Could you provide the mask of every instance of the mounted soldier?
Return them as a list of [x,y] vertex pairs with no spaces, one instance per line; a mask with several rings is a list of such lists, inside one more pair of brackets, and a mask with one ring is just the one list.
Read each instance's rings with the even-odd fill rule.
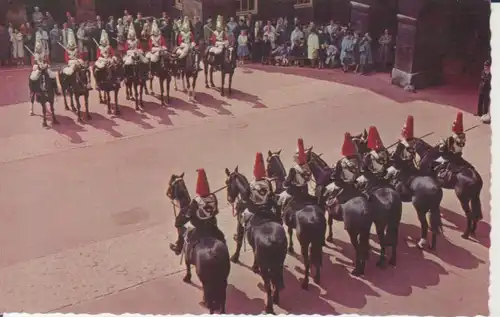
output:
[[[55,94],[59,94],[57,83],[57,72],[50,70],[50,66],[47,62],[48,58],[44,52],[43,45],[40,37],[38,35],[35,40],[34,52],[32,58],[32,62],[33,66],[32,71],[29,77],[30,81],[33,82],[37,81],[42,73],[42,72],[46,71],[48,76],[52,81],[52,86],[53,84]],[[31,110],[30,114],[33,114],[33,110]]]
[[216,29],[213,33],[211,39],[211,46],[208,47],[208,53],[212,63],[218,55],[219,57],[224,50],[224,49],[228,47],[229,43],[225,28],[223,21],[223,17],[219,15],[217,18]]
[[[81,57],[82,54],[78,50],[74,33],[71,29],[68,29],[67,40],[67,47],[65,47],[65,60],[68,65],[62,69],[62,73],[67,76],[71,76],[77,71],[82,70],[88,70],[88,64],[87,66]],[[87,84],[87,89],[92,89],[91,83],[89,81]]]
[[196,46],[194,35],[191,29],[188,17],[185,16],[181,25],[177,39],[177,43],[178,47],[175,51],[179,59],[185,58],[190,50]]
[[152,21],[151,34],[149,41],[149,51],[146,55],[146,56],[151,62],[152,63],[156,63],[159,61],[160,57],[160,51],[168,49],[167,48],[167,47],[165,39],[162,35],[159,28],[156,20]]
[[311,172],[308,165],[304,147],[303,139],[299,138],[297,151],[294,155],[295,165],[290,169],[286,179],[282,185],[287,189],[281,193],[277,204],[283,207],[285,202],[289,201],[289,199],[297,199],[304,202],[312,202],[317,201],[315,197],[309,194],[308,183],[312,177]]
[[[225,242],[225,238],[224,235],[217,226],[216,216],[219,212],[218,207],[218,201],[216,196],[210,192],[209,184],[204,169],[199,169],[196,190],[197,195],[186,208],[181,209],[175,220],[175,226],[178,231],[178,238],[175,244],[170,244],[170,248],[177,256],[182,252],[184,245],[186,231],[190,241],[196,241],[202,235],[209,234]],[[194,230],[189,231],[184,227],[189,221],[194,226]]]
[[382,179],[393,175],[396,171],[394,167],[390,166],[390,159],[388,150],[383,144],[376,126],[370,126],[367,137],[367,146],[370,151],[363,156],[361,165],[363,174],[357,180],[360,185],[365,183],[368,179],[366,177],[374,177],[378,179]]
[[361,173],[361,163],[360,158],[355,145],[352,140],[350,133],[345,133],[344,138],[344,142],[341,149],[341,155],[344,157],[337,161],[334,167],[334,181],[334,185],[341,188],[347,185],[355,185]]
[[95,67],[100,70],[106,68],[109,64],[115,60],[114,50],[113,49],[110,44],[108,35],[106,31],[102,29],[97,55],[97,60],[95,64]]
[[144,55],[143,51],[142,51],[140,42],[137,38],[135,28],[131,25],[128,30],[127,40],[125,49],[126,51],[126,55],[124,59],[124,65],[132,65],[134,61],[134,58],[137,58],[140,62],[144,63],[148,63],[148,61]]
[[417,155],[415,149],[414,126],[414,119],[412,115],[408,116],[405,124],[402,129],[401,138],[392,154],[392,158],[397,160],[412,171],[416,172],[420,159]]

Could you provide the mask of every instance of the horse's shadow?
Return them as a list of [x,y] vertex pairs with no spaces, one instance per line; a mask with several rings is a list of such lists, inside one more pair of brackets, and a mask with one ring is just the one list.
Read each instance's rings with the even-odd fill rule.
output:
[[98,113],[91,113],[92,119],[90,120],[85,120],[84,122],[89,125],[96,129],[105,131],[107,133],[112,136],[116,138],[120,138],[124,135],[113,128],[119,125],[114,122],[114,121]]
[[202,92],[198,92],[196,95],[196,99],[200,105],[214,110],[220,115],[228,115],[232,116],[233,114],[232,112],[225,108],[225,106],[230,106],[228,103],[223,100],[217,99],[213,96],[209,94]]
[[134,109],[133,108],[124,106],[126,107],[120,107],[120,108],[122,115],[118,117],[118,118],[123,120],[129,122],[133,123],[142,128],[148,130],[154,129],[154,126],[144,120],[144,119],[148,119],[148,116],[141,112],[139,112]]
[[77,124],[74,119],[67,116],[61,115],[55,115],[60,124],[52,124],[52,129],[58,133],[67,137],[72,144],[81,144],[85,142],[79,133],[87,131],[85,128]]
[[252,108],[267,108],[267,107],[257,95],[250,94],[234,88],[233,87],[231,95],[228,95],[228,99],[233,99],[241,101],[246,102],[252,105]]
[[[195,104],[190,103],[182,99],[174,97],[170,97],[170,102],[168,107],[172,109],[190,112],[192,114],[200,118],[205,118],[209,116],[205,114],[198,110],[201,109]],[[173,114],[176,115],[175,111]]]
[[170,126],[174,125],[170,118],[170,115],[176,115],[176,113],[172,110],[166,107],[162,106],[161,105],[160,103],[151,101],[144,101],[144,112],[158,119],[157,121],[158,123],[164,125]]
[[[453,227],[446,225],[443,226],[446,228],[463,232],[465,227],[466,225],[466,219],[464,215],[452,211],[446,208],[441,207],[441,213],[443,218],[454,225]],[[469,240],[476,241],[483,246],[489,248],[491,243],[490,236],[491,227],[490,224],[484,221],[478,222],[475,236],[470,236]]]
[[[323,265],[321,269],[322,276],[320,286],[322,290],[310,283],[310,290],[313,285],[311,294],[317,297],[334,302],[349,308],[360,309],[364,307],[367,303],[367,296],[371,296],[380,297],[380,295],[360,278],[353,277],[350,273],[349,269],[344,265],[339,263],[332,262],[333,255],[323,253]],[[304,270],[302,266],[296,266],[294,270],[303,276]],[[309,308],[315,313],[324,314],[328,314],[331,312],[325,311],[316,311],[313,305]],[[302,283],[302,277],[297,282]],[[342,285],[341,289],[337,285]],[[307,313],[306,309],[303,313]]]

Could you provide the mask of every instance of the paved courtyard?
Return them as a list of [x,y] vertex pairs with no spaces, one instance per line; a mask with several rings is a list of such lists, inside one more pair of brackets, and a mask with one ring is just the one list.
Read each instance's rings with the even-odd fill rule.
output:
[[[177,314],[207,312],[199,304],[202,296],[197,278],[194,286],[182,283],[183,266],[167,245],[176,238],[173,210],[164,193],[171,173],[184,173],[189,189],[193,194],[197,167],[205,167],[212,190],[223,186],[225,179],[224,168],[238,166],[247,176],[251,176],[255,152],[283,149],[282,158],[287,168],[291,166],[297,138],[302,136],[306,146],[312,146],[332,164],[338,159],[344,132],[356,133],[370,125],[376,125],[386,145],[396,141],[408,114],[414,115],[416,136],[434,132],[427,140],[432,143],[449,133],[457,110],[453,100],[474,100],[475,96],[459,92],[442,102],[423,97],[425,92],[410,95],[377,79],[348,74],[347,80],[379,83],[368,89],[316,78],[261,70],[257,68],[236,71],[233,94],[230,98],[221,97],[217,91],[204,88],[202,75],[198,81],[197,104],[189,104],[183,92],[173,92],[169,109],[160,108],[155,97],[145,96],[145,113],[137,113],[121,92],[122,118],[109,117],[92,92],[92,121],[77,125],[74,113],[65,111],[60,97],[55,105],[61,125],[43,130],[40,116],[29,117],[26,86],[27,71],[15,70],[3,73],[0,139],[0,311]],[[490,127],[482,125],[467,133],[466,158],[475,165],[485,181],[482,197],[485,218],[479,227],[476,240],[466,241],[459,237],[466,222],[453,191],[446,191],[442,204],[444,235],[439,238],[437,252],[421,251],[414,247],[420,232],[414,209],[406,204],[400,231],[400,248],[397,268],[382,270],[375,267],[376,255],[370,257],[365,278],[350,277],[354,253],[341,224],[335,223],[335,243],[324,248],[325,258],[321,286],[312,286],[308,292],[301,289],[302,266],[299,259],[290,256],[286,258],[285,286],[277,313],[314,314],[356,313],[361,314],[441,315],[446,316],[488,314],[490,192]],[[232,265],[228,290],[227,313],[260,314],[264,305],[261,279],[249,270],[251,251],[242,256],[243,265]],[[228,238],[233,236],[235,221],[222,191],[218,196],[222,207],[218,222]],[[477,125],[478,119],[465,112],[465,128]],[[378,250],[376,239],[371,240],[372,249]],[[230,251],[234,250],[234,242],[229,238]]]

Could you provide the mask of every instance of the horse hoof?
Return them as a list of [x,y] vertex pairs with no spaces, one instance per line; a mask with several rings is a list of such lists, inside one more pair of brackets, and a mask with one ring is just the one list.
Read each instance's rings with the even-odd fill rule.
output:
[[394,259],[390,259],[388,263],[390,265],[394,267],[396,266],[396,260]]
[[109,109],[108,108],[107,114],[110,115],[112,114],[112,111]]
[[60,123],[55,119],[52,121],[52,124],[57,125]]
[[326,239],[326,242],[333,243],[334,241],[333,242],[333,237],[332,236],[328,236]]
[[239,257],[234,255],[233,256],[232,255],[230,259],[231,261],[231,262],[235,263],[239,263]]
[[187,276],[186,275],[183,279],[183,282],[187,283],[191,283],[191,277]]
[[259,267],[253,266],[252,269],[253,273],[258,274],[260,273],[260,271]]
[[34,116],[34,114],[35,116],[34,111],[30,111],[29,115],[32,116]]
[[294,255],[295,253],[294,249],[290,247],[289,249],[288,247],[288,253]]
[[207,89],[211,87],[207,84],[206,85],[205,87],[207,88]]
[[71,109],[67,106],[65,106],[65,110],[68,111]]
[[275,315],[275,313],[273,309],[271,307],[270,309],[266,308],[264,312],[264,314],[270,314]]
[[303,282],[301,286],[302,289],[304,290],[308,290],[309,286],[308,283],[304,282]]
[[313,278],[314,283],[317,283],[315,284],[320,285],[320,278],[316,276]]
[[462,238],[467,240],[468,238],[469,240],[469,234],[465,233],[461,235]]
[[92,120],[92,116],[89,114],[86,115],[87,120]]
[[352,275],[358,277],[362,275],[360,271],[356,269],[353,269],[351,272]]
[[77,122],[83,124],[84,123],[82,118],[78,118]]
[[376,264],[376,266],[382,269],[386,268],[385,267],[385,262],[381,260],[379,260]]
[[42,127],[47,128],[48,126],[47,122],[43,122],[42,125]]
[[121,111],[117,110],[116,112],[115,110],[115,115],[118,116],[122,115],[121,114]]
[[76,112],[77,112],[77,109],[73,107],[72,106],[71,111]]

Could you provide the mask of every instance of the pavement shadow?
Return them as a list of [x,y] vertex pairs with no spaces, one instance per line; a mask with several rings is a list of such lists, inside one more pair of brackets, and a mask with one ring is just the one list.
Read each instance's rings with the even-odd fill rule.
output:
[[260,109],[261,108],[269,108],[264,104],[263,104],[261,98],[256,95],[250,94],[237,89],[232,89],[232,91],[231,95],[228,95],[228,99],[233,99],[249,103],[252,105],[252,108]]
[[81,144],[85,142],[79,133],[87,131],[85,128],[77,124],[73,118],[67,116],[61,115],[56,114],[56,117],[60,124],[56,125],[52,124],[51,126],[53,130],[62,135],[66,136],[72,144]]
[[[446,208],[441,207],[442,218],[453,224],[453,226],[443,225],[446,228],[458,231],[463,233],[466,227],[466,218],[464,214],[460,214],[452,211]],[[471,236],[470,240],[478,243],[487,248],[489,248],[491,244],[490,236],[491,226],[490,224],[484,221],[480,221],[477,226],[475,237]]]
[[230,104],[221,99],[217,99],[213,96],[209,94],[202,92],[198,92],[196,95],[196,99],[198,103],[202,106],[213,109],[215,111],[220,115],[228,115],[232,116],[233,114],[232,112],[225,108],[225,106],[230,106]]
[[116,138],[120,138],[124,135],[114,129],[114,127],[118,126],[118,124],[112,120],[98,113],[91,113],[92,119],[90,120],[85,120],[84,122],[89,125],[96,129],[104,131],[108,134]]
[[144,119],[148,119],[148,116],[141,112],[137,111],[133,108],[131,107],[124,106],[120,107],[121,112],[121,116],[115,117],[121,119],[128,122],[133,123],[142,128],[148,130],[154,129],[154,126],[144,120]]
[[[315,286],[311,288],[311,283],[309,292],[319,299],[328,300],[350,308],[359,309],[363,308],[367,303],[367,296],[381,297],[378,293],[362,279],[352,276],[349,269],[342,263],[335,263],[331,260],[334,256],[324,253],[323,256],[323,265],[321,269],[321,281],[319,287]],[[298,289],[303,280],[304,266],[296,266],[294,270],[302,275],[298,280]],[[320,314],[330,314],[330,311],[316,311],[315,306],[311,306],[312,312]],[[314,267],[311,271],[311,277],[316,273]],[[300,313],[308,313],[306,310]]]
[[[169,109],[173,109],[182,111],[186,111],[200,118],[205,118],[209,116],[198,110],[200,109],[196,104],[190,103],[182,99],[174,97],[171,97],[170,99],[169,106],[168,104]],[[177,113],[173,113],[174,115]]]
[[143,102],[144,106],[144,112],[155,118],[159,124],[170,126],[174,125],[170,118],[170,115],[176,115],[176,113],[172,110],[165,106],[162,106],[161,103],[157,102],[149,101],[145,101]]
[[229,314],[259,315],[264,311],[265,307],[265,301],[261,298],[255,298],[251,299],[242,291],[230,283],[227,288],[226,295],[226,312]]

